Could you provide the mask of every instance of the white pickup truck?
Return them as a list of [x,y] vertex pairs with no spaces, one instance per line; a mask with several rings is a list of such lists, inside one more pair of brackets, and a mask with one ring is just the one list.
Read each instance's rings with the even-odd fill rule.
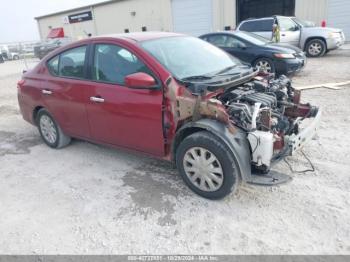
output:
[[318,57],[322,56],[329,51],[336,49],[343,45],[345,41],[345,36],[342,30],[340,29],[324,27],[316,27],[314,23],[302,20],[295,17],[274,16],[272,17],[254,19],[249,19],[241,22],[237,28],[237,30],[251,32],[262,36],[268,39],[272,39],[272,29],[274,24],[278,24],[280,29],[280,42],[291,44],[297,46],[306,52],[307,56],[312,57]]

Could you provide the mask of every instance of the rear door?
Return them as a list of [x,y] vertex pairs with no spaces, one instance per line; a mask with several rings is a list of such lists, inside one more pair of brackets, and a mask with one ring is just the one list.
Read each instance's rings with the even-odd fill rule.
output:
[[162,110],[163,94],[161,90],[132,89],[125,86],[124,79],[127,75],[138,72],[144,72],[155,77],[155,75],[143,61],[133,52],[120,44],[113,42],[100,42],[96,41],[92,47],[90,63],[89,62],[92,81],[86,90],[85,97],[90,128],[92,138],[97,141],[148,153],[154,155],[163,156],[164,152],[164,145],[162,119]]
[[272,31],[274,18],[267,18],[266,19],[252,20],[248,20],[244,22],[240,25],[239,30],[242,31],[251,32],[259,35],[267,39],[271,40],[272,38]]
[[89,129],[85,107],[85,103],[83,93],[89,82],[86,77],[87,45],[84,45],[72,48],[50,59],[47,63],[48,72],[47,77],[41,86],[42,100],[49,111],[54,117],[64,131],[68,134],[72,136],[85,138],[89,138]]
[[283,43],[287,43],[295,46],[299,46],[300,34],[300,29],[295,22],[291,19],[287,17],[278,17],[278,22],[280,29],[280,42]]

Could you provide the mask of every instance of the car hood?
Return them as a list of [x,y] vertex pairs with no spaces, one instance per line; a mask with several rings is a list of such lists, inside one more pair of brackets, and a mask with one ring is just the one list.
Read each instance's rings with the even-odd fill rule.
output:
[[309,33],[307,32],[311,33],[316,32],[314,33],[321,32],[330,32],[328,33],[335,32],[342,32],[342,30],[337,28],[323,27],[303,27],[302,29],[304,33]]
[[280,43],[269,43],[264,46],[265,49],[273,52],[277,52],[290,54],[297,53],[301,52],[302,51],[298,48],[288,44]]
[[260,47],[266,50],[266,51],[279,53],[288,54],[293,54],[300,51],[294,50],[299,48],[291,47],[291,46],[287,44],[274,43],[270,43]]
[[234,86],[242,84],[249,81],[259,73],[253,69],[251,65],[243,63],[238,65],[227,73],[219,74],[214,76],[210,79],[203,81],[186,81],[187,85],[192,92],[193,93],[201,93],[205,88],[209,91],[214,91],[218,89],[222,88],[226,89]]

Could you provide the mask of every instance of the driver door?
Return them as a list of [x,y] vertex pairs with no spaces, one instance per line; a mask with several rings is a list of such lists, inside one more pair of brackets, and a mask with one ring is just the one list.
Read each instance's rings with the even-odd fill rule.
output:
[[133,89],[125,86],[124,80],[127,75],[139,72],[144,72],[150,75],[154,75],[148,68],[135,54],[119,45],[113,43],[97,42],[93,45],[93,57],[90,66],[92,81],[89,86],[85,91],[86,106],[92,140],[131,149],[158,156],[163,156],[164,152],[163,127],[162,124],[162,101],[163,97],[162,90]]
[[287,43],[295,46],[299,46],[300,34],[300,29],[295,22],[290,19],[291,18],[284,17],[280,17],[279,16],[278,21],[280,28],[280,42],[283,43]]

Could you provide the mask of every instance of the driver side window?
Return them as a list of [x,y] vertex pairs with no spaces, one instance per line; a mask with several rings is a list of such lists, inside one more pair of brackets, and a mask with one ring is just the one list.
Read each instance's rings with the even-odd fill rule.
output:
[[215,36],[210,36],[208,37],[208,41],[212,44],[222,48],[238,48],[242,46],[244,46],[243,42],[233,37],[225,35],[213,35]]
[[93,71],[92,76],[95,81],[105,82],[117,84],[124,85],[124,80],[127,75],[139,72],[143,72],[152,75],[150,71],[145,64],[141,61],[133,54],[129,51],[119,46],[112,44],[96,44],[95,47],[94,58]]
[[280,28],[281,31],[295,31],[296,27],[296,25],[291,19],[287,18],[279,18],[278,21]]

